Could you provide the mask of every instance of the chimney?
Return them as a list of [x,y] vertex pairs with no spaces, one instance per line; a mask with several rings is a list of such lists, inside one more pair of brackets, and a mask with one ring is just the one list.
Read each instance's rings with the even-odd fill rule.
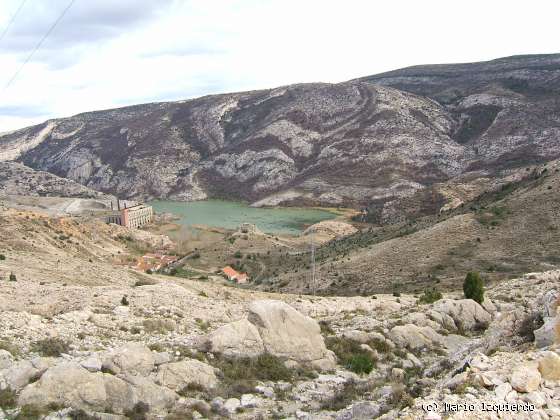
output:
[[111,211],[113,211],[114,210],[113,205],[112,199],[110,202],[111,207]]

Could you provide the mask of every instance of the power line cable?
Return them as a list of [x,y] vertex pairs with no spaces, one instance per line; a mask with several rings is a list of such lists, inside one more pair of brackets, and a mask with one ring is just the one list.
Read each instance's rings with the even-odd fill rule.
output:
[[71,0],[67,7],[65,8],[56,20],[31,52],[26,59],[5,86],[3,90],[4,91],[11,85],[25,66],[31,59],[36,52],[37,52],[44,42],[53,31],[64,16],[72,6],[76,0]]
[[27,0],[22,0],[18,8],[12,16],[8,23],[1,34],[0,35],[0,41],[2,40],[15,20],[17,16],[21,10],[24,6]]

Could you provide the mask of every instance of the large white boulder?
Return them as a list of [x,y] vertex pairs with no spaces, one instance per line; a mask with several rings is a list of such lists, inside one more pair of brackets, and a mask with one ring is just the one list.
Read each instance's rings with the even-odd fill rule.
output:
[[22,406],[29,405],[41,407],[46,407],[50,405],[54,405],[98,411],[103,411],[106,407],[107,394],[105,388],[105,383],[101,374],[92,374],[85,369],[78,365],[69,363],[55,366],[47,370],[38,381],[24,388],[19,397],[18,401],[18,405]]
[[249,307],[248,318],[225,325],[207,335],[202,346],[209,351],[235,357],[253,357],[267,352],[278,357],[299,363],[308,363],[321,370],[327,370],[335,367],[336,358],[332,352],[327,349],[318,324],[315,320],[302,314],[289,305],[281,301],[273,300],[262,300],[252,302]]
[[466,331],[471,331],[482,328],[486,328],[488,326],[492,319],[491,315],[479,304],[475,301],[471,299],[451,300],[453,299],[443,299],[436,302],[433,307],[433,310],[450,316],[453,320],[457,327]]
[[253,301],[250,306],[248,319],[258,330],[266,351],[273,355],[298,362],[309,363],[321,369],[335,368],[335,355],[327,349],[318,324],[315,320],[302,314],[284,302],[275,300]]

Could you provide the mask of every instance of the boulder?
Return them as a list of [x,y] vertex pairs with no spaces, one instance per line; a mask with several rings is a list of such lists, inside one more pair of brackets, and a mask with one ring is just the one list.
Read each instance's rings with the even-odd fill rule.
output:
[[541,375],[543,379],[548,380],[560,380],[560,356],[556,353],[551,351],[547,351],[543,353],[543,357],[539,360],[539,364],[538,368]]
[[107,397],[104,380],[102,374],[93,374],[76,364],[68,363],[52,367],[46,371],[38,381],[24,388],[19,397],[18,402],[19,406],[31,405],[41,407],[47,407],[52,405],[97,411],[105,411]]
[[471,299],[454,300],[448,299],[442,299],[434,303],[433,310],[448,315],[452,318],[458,328],[467,331],[471,331],[487,327],[492,319],[491,315],[479,304],[475,301]]
[[556,343],[559,341],[557,334],[558,334],[557,327],[559,321],[557,317],[544,317],[544,322],[541,328],[534,330],[535,342],[535,347],[540,348],[547,347]]
[[490,299],[486,297],[482,303],[482,305],[481,305],[488,313],[493,314],[497,311],[497,309],[494,303]]
[[226,412],[231,415],[236,413],[239,408],[241,407],[241,403],[239,399],[235,398],[229,398],[224,402],[223,406]]
[[215,388],[218,382],[213,368],[207,364],[199,361],[191,359],[174,363],[164,364],[159,367],[156,382],[159,384],[175,391],[179,391],[190,385],[196,385],[207,390]]
[[220,327],[216,330],[210,333],[206,338],[204,345],[205,349],[214,353],[218,353],[232,357],[254,357],[264,352],[264,345],[262,340],[256,327],[246,319],[227,324]]
[[11,367],[10,367],[2,372],[6,382],[11,389],[15,391],[18,391],[25,387],[32,379],[36,378],[41,374],[40,370],[35,367],[29,360],[23,360],[13,364]]
[[534,391],[539,387],[541,380],[541,375],[538,370],[536,364],[531,363],[519,366],[515,368],[511,376],[510,382],[514,390],[521,392],[526,393]]
[[313,319],[301,314],[289,305],[283,302],[275,300],[262,300],[253,302],[249,307],[249,321],[256,326],[263,341],[265,351],[277,356],[300,362],[309,362],[322,369],[335,368],[335,358],[333,353],[327,349],[318,323]]
[[240,401],[241,407],[246,408],[253,408],[261,406],[263,402],[261,398],[253,394],[243,394],[240,399]]
[[506,382],[497,386],[494,390],[496,396],[499,401],[504,401],[507,395],[512,391],[512,387],[510,383]]
[[136,374],[146,376],[153,370],[155,365],[154,356],[151,350],[147,347],[140,343],[129,343],[124,346],[109,353],[103,362],[103,368],[108,370],[116,374]]
[[436,310],[430,310],[428,313],[429,318],[433,320],[443,327],[444,328],[450,331],[453,331],[457,329],[457,327],[453,319],[448,314],[435,311]]
[[81,362],[80,365],[87,370],[91,372],[97,372],[101,371],[103,366],[101,358],[97,354],[93,354]]
[[365,344],[369,342],[371,338],[369,334],[363,331],[357,330],[350,330],[348,331],[344,331],[342,334],[343,337],[362,344]]
[[435,344],[439,344],[443,342],[442,336],[435,331],[430,327],[427,326],[423,327],[419,327],[413,324],[407,324],[400,326],[396,326],[391,329],[389,333],[390,337],[398,346],[405,347],[412,349],[431,348]]
[[156,366],[171,362],[172,358],[171,354],[168,352],[159,352],[154,354],[154,362]]
[[122,414],[129,410],[133,409],[134,405],[138,402],[134,389],[130,384],[117,377],[110,374],[96,374],[96,376],[102,375],[104,383],[106,395],[105,405],[111,412]]
[[310,363],[319,369],[326,370],[335,368],[335,355],[327,349],[318,324],[315,320],[302,314],[284,302],[273,300],[253,301],[250,306],[248,319],[258,330],[266,351],[276,356],[299,362]]
[[123,380],[132,386],[133,390],[134,400],[145,403],[149,406],[151,412],[155,414],[163,414],[167,412],[175,405],[178,395],[167,387],[163,387],[156,384],[149,379],[141,376],[133,375],[124,375]]

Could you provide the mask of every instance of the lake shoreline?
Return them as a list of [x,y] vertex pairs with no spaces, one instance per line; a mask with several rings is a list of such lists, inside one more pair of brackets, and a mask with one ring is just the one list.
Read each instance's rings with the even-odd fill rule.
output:
[[[254,224],[260,230],[267,234],[297,237],[308,227],[316,223],[326,220],[350,221],[352,216],[358,212],[354,209],[338,208],[303,207],[283,207],[279,206],[261,207],[252,207],[246,203],[219,199],[185,202],[162,200],[156,200],[149,202],[157,213],[171,213],[179,219],[170,221],[173,225],[185,226],[200,230],[224,229],[224,232],[237,230],[241,224],[246,223]],[[172,230],[178,230],[176,228],[168,227]]]

